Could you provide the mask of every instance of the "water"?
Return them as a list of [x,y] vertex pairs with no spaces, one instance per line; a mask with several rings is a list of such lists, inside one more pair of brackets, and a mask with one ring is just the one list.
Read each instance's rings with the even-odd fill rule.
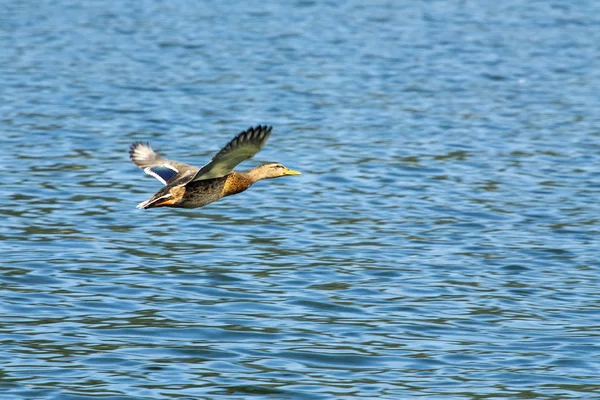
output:
[[[309,399],[488,398],[597,398],[599,358],[598,260],[600,152],[599,73],[600,6],[592,2],[372,2],[234,3],[148,0],[137,3],[66,1],[4,2],[0,23],[0,167],[1,171],[0,384],[3,399],[122,399],[305,398]],[[248,191],[197,210],[137,210],[134,205],[150,197],[161,185],[130,164],[126,150],[132,141],[147,141],[171,159],[201,165],[238,131],[260,123],[275,125],[269,144],[246,168],[264,161],[279,161],[304,175],[257,183]]]

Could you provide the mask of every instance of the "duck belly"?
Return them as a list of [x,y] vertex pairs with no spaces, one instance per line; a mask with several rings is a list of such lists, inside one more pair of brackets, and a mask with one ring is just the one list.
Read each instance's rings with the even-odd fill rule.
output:
[[202,207],[222,198],[226,179],[222,178],[214,178],[216,179],[203,180],[191,182],[185,187],[186,191],[182,200],[177,206],[183,208],[195,208]]

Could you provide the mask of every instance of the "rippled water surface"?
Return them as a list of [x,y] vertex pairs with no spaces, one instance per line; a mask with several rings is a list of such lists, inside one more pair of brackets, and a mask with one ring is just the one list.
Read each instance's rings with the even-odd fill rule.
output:
[[[600,178],[600,3],[581,1],[313,2],[73,1],[4,2],[0,16],[0,216],[0,389],[3,399],[123,399],[304,398],[308,399],[493,398],[594,398],[600,390],[599,214]],[[129,162],[127,150],[132,141],[147,141],[170,158],[200,166],[240,130],[261,123],[275,126],[268,145],[244,169],[265,161],[279,161],[304,175],[259,182],[248,191],[199,209],[136,209],[134,205],[150,197],[161,185]]]

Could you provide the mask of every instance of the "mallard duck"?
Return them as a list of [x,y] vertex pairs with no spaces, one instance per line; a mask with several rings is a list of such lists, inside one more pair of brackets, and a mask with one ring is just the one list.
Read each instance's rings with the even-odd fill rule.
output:
[[240,133],[216,154],[209,163],[200,168],[178,162],[167,160],[159,155],[147,144],[136,142],[132,144],[129,151],[131,160],[146,173],[158,179],[165,187],[158,191],[152,198],[137,205],[141,209],[164,207],[196,208],[201,207],[225,197],[246,191],[252,184],[260,180],[292,175],[301,175],[298,171],[291,170],[279,163],[273,162],[266,163],[245,172],[232,171],[236,166],[242,162],[251,158],[263,148],[272,131],[272,126],[256,126]]

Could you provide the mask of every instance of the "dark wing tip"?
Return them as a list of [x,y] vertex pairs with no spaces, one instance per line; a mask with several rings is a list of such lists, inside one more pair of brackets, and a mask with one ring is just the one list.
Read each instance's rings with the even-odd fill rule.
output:
[[133,161],[134,154],[136,150],[139,146],[143,146],[143,143],[139,142],[134,142],[130,145],[129,149],[129,153],[130,159],[132,159]]
[[134,163],[140,167],[145,167],[146,162],[156,160],[160,158],[153,150],[150,146],[148,142],[145,143],[141,142],[134,142],[130,145],[129,152],[129,157]]
[[262,125],[258,125],[255,127],[251,127],[241,132],[232,139],[223,150],[230,150],[241,145],[246,142],[254,143],[259,144],[263,144],[266,139],[270,134],[272,130],[272,126]]
[[272,126],[263,125],[259,125],[255,127],[250,127],[247,131],[241,132],[238,136],[245,139],[242,140],[252,141],[256,141],[261,142],[268,136],[269,136],[272,130]]

